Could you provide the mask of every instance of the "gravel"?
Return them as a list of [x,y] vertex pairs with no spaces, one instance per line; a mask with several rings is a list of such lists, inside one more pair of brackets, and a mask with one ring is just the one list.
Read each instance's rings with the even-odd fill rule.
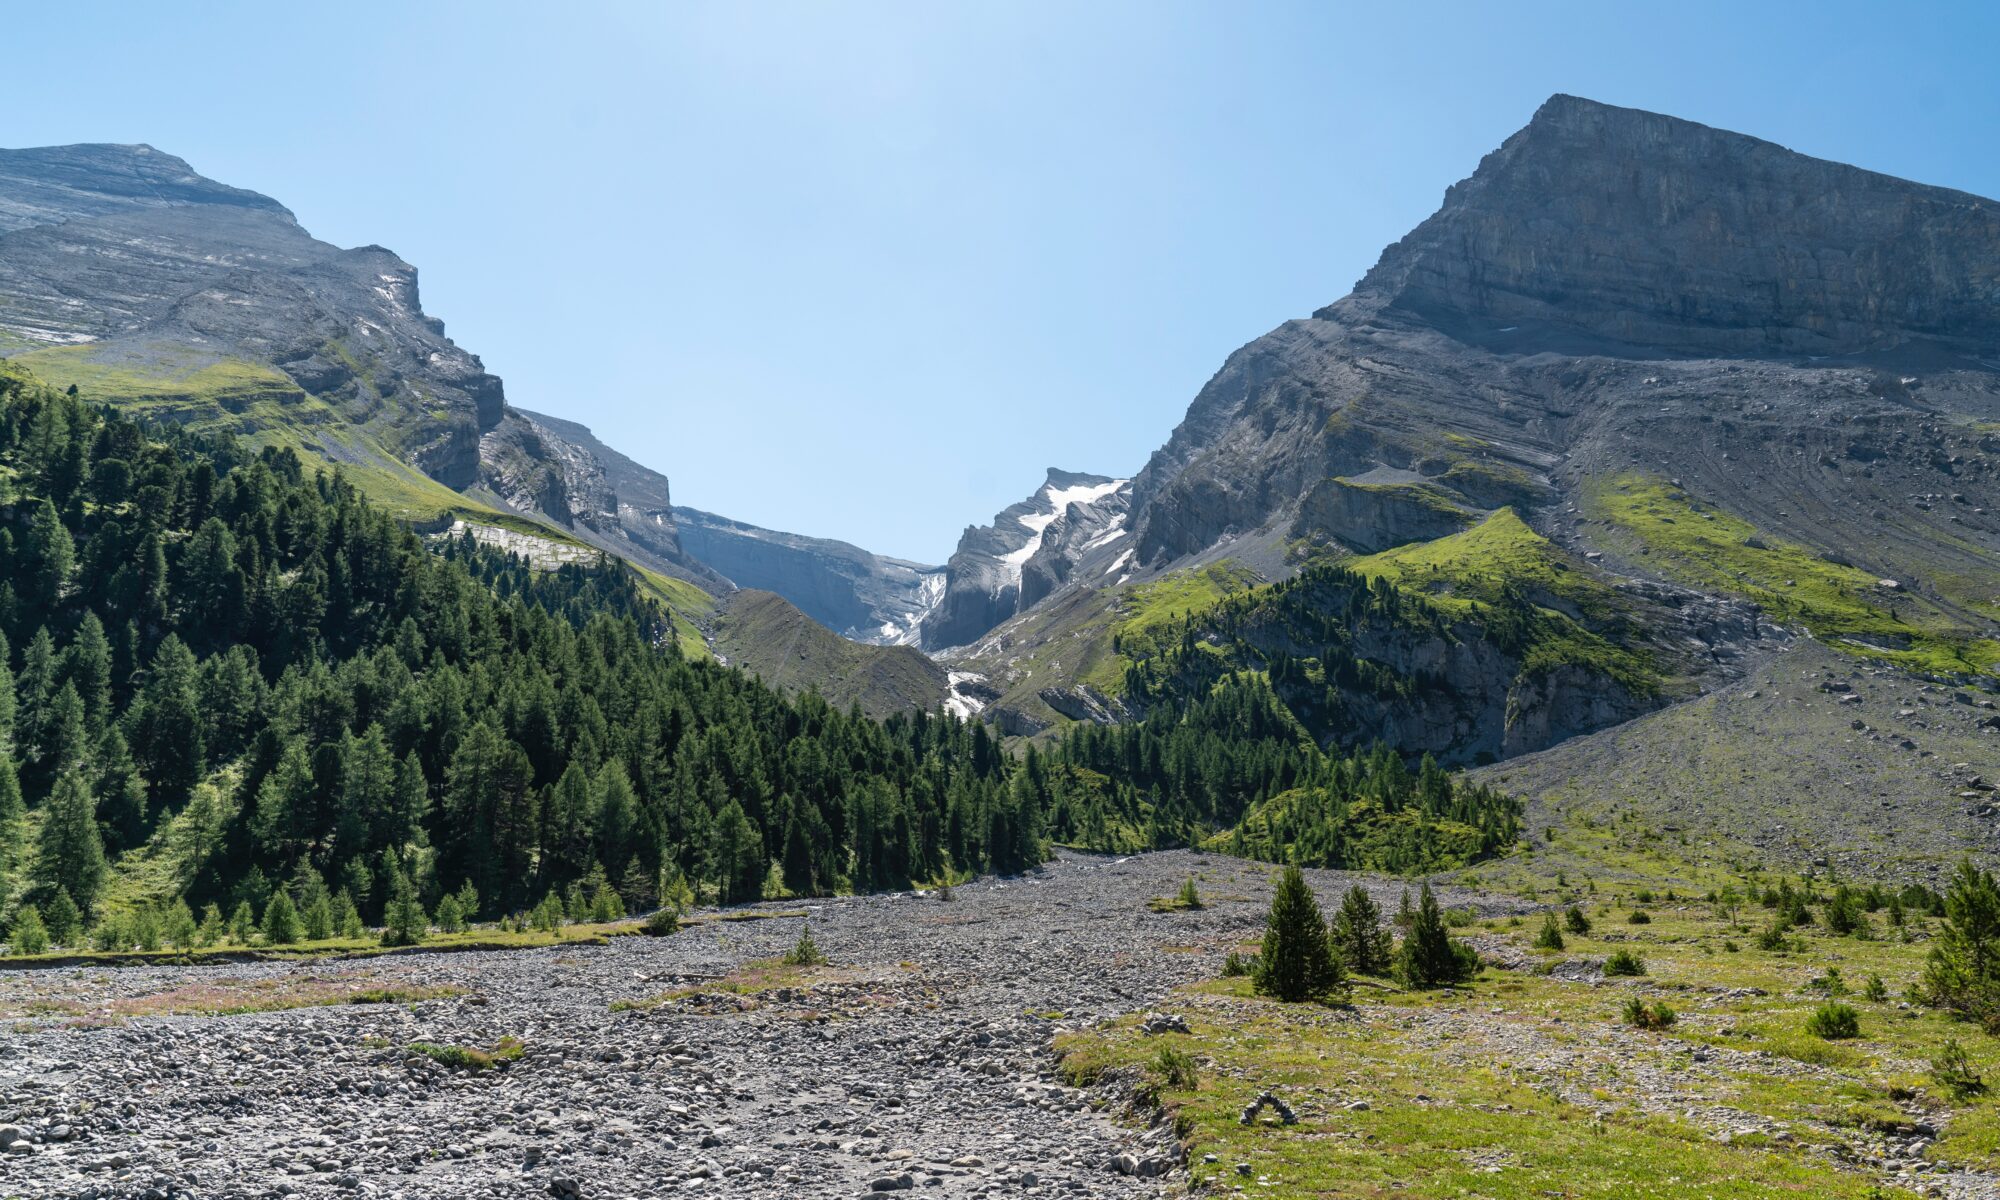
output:
[[[967,1196],[1163,1196],[1175,1151],[1166,1131],[1125,1124],[1053,1075],[1049,1043],[1058,1032],[1153,1006],[1173,986],[1216,973],[1223,952],[1260,931],[1270,867],[1221,857],[1171,852],[1120,859],[1067,856],[1025,877],[959,886],[950,900],[912,893],[809,902],[813,938],[835,963],[824,984],[778,991],[751,1003],[715,991],[621,1012],[611,1005],[698,986],[742,962],[779,955],[798,937],[800,918],[703,922],[669,938],[621,937],[605,945],[478,953],[424,953],[346,963],[64,969],[0,973],[0,1013],[65,1002],[95,1005],[177,989],[293,985],[348,974],[381,984],[457,987],[462,995],[404,1005],[344,1005],[225,1016],[139,1017],[98,1028],[28,1020],[0,1041],[0,1194],[37,1197],[653,1197],[669,1192],[751,1197]],[[490,1048],[506,1036],[526,1043],[520,1059],[483,1073],[457,1072],[407,1048],[417,1042]],[[1197,912],[1149,913],[1145,900],[1171,894],[1194,872],[1209,906]],[[1312,872],[1328,906],[1351,877]],[[1441,900],[1512,912],[1507,903],[1449,891]],[[1401,885],[1371,880],[1389,908]]]

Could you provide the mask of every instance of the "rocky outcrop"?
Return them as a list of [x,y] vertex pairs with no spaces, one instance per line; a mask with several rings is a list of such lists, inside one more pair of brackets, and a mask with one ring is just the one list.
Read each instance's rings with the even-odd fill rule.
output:
[[1342,320],[1377,307],[1403,312],[1456,332],[1474,333],[1530,324],[1549,325],[1622,345],[1707,354],[1855,354],[1926,341],[1977,355],[2000,350],[2000,203],[1800,155],[1771,143],[1665,116],[1558,95],[1446,196],[1442,210],[1388,249],[1347,300],[1317,315]]
[[[1080,555],[1105,549],[1124,534],[1125,480],[1050,469],[1042,486],[1026,499],[998,513],[992,525],[967,527],[946,567],[946,586],[937,607],[922,621],[921,643],[927,650],[965,645],[1048,593],[1065,578]],[[1034,582],[1023,582],[1032,562]],[[1024,601],[1024,589],[1035,598]],[[1053,528],[1057,538],[1047,540]]]
[[1422,482],[1422,477],[1412,474],[1409,478],[1370,482],[1346,479],[1328,479],[1313,487],[1304,497],[1293,529],[1295,536],[1326,538],[1365,555],[1416,541],[1428,541],[1458,532],[1475,522],[1476,516],[1445,490]]

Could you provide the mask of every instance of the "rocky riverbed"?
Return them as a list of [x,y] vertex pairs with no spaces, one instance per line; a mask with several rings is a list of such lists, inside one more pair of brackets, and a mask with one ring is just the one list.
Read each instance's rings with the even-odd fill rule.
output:
[[[18,1143],[0,1158],[0,1195],[12,1197],[650,1197],[672,1192],[750,1197],[849,1197],[911,1190],[930,1197],[1161,1195],[1166,1180],[1123,1171],[1165,1171],[1174,1153],[1166,1135],[1124,1123],[1054,1077],[1048,1047],[1056,1032],[1147,1007],[1176,985],[1216,972],[1227,948],[1258,934],[1269,893],[1268,866],[1178,851],[1120,859],[1067,856],[1022,878],[978,881],[942,897],[911,893],[807,902],[814,939],[835,965],[809,982],[745,995],[713,984],[733,968],[780,954],[797,940],[801,917],[702,922],[670,937],[515,951],[408,954],[362,961],[0,971],[0,1049],[0,1139]],[[451,994],[412,1003],[357,1003],[211,1016],[76,1017],[76,1012],[145,1013],[158,997],[334,993],[343,987],[420,989]],[[519,1040],[520,1056],[486,1071],[455,1070],[410,1047],[417,1043],[490,1049]],[[1205,909],[1155,914],[1146,901],[1172,895],[1191,873],[1200,877]],[[1350,877],[1319,871],[1311,876],[1330,907]],[[1387,908],[1401,886],[1375,881]]]

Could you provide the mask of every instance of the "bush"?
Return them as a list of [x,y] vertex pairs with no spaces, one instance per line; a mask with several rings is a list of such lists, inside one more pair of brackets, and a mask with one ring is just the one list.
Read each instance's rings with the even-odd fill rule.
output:
[[1987,1091],[1982,1076],[1975,1071],[1962,1045],[1955,1039],[1949,1039],[1930,1063],[1931,1078],[1955,1100],[1964,1101]]
[[38,909],[33,905],[24,905],[17,914],[10,936],[10,948],[16,956],[38,955],[45,953],[49,946],[48,933]]
[[1624,1017],[1627,1023],[1647,1031],[1661,1031],[1674,1025],[1678,1017],[1664,1001],[1649,1005],[1635,996],[1627,1001],[1624,1007]]
[[1880,975],[1871,975],[1864,986],[1862,994],[1865,999],[1871,1002],[1880,1003],[1888,999],[1889,993],[1886,983]]
[[826,964],[829,960],[812,939],[809,926],[802,928],[798,939],[792,949],[783,956],[782,961],[786,965],[806,967]]
[[1853,1007],[1837,1001],[1829,1001],[1819,1006],[1809,1018],[1806,1026],[1807,1032],[1825,1040],[1840,1040],[1860,1037],[1859,1015]]
[[1607,958],[1603,967],[1603,974],[1607,977],[1635,977],[1647,975],[1647,968],[1644,959],[1629,949],[1620,949]]
[[531,913],[532,924],[535,929],[547,933],[553,933],[559,930],[567,919],[566,912],[558,895],[552,891],[546,895]]
[[1650,924],[1652,920],[1649,913],[1642,909],[1635,909],[1628,915],[1628,923],[1634,925],[1641,925]]
[[1332,952],[1327,929],[1316,900],[1298,867],[1286,868],[1273,895],[1255,979],[1256,991],[1290,1003],[1320,998],[1342,984],[1341,964]]
[[1193,876],[1185,880],[1176,897],[1176,903],[1180,908],[1194,910],[1201,910],[1204,906]]
[[642,927],[643,933],[648,936],[660,937],[673,935],[679,931],[681,922],[678,915],[672,908],[662,908],[650,915]]
[[1225,977],[1244,977],[1256,975],[1260,956],[1254,953],[1246,955],[1236,951],[1230,951],[1225,956],[1221,973]]
[[1780,920],[1775,920],[1757,935],[1756,943],[1759,949],[1770,952],[1783,952],[1790,946],[1786,934],[1786,927]]
[[1172,1046],[1163,1046],[1154,1055],[1151,1065],[1166,1087],[1189,1091],[1196,1090],[1199,1085],[1198,1065],[1193,1055],[1182,1049]]
[[1571,905],[1565,914],[1565,925],[1568,932],[1578,936],[1586,936],[1591,932],[1592,924],[1580,906]]
[[1566,944],[1562,930],[1555,913],[1551,911],[1545,915],[1545,920],[1533,944],[1536,949],[1559,951],[1565,949]]

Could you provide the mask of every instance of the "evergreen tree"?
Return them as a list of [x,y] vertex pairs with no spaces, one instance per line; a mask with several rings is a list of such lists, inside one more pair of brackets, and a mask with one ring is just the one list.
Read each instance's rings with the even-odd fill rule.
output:
[[1273,896],[1255,979],[1256,991],[1289,1003],[1320,998],[1343,984],[1342,966],[1331,950],[1327,929],[1314,894],[1297,866],[1286,867]]
[[249,945],[257,929],[257,922],[250,902],[246,899],[239,902],[234,911],[229,923],[229,937],[240,945]]
[[96,753],[96,786],[98,816],[112,849],[123,850],[136,847],[144,841],[149,814],[146,782],[132,756],[122,731],[113,725],[106,728]]
[[1423,887],[1413,921],[1400,949],[1397,964],[1397,976],[1407,987],[1425,989],[1452,985],[1470,978],[1477,968],[1477,956],[1469,947],[1450,938],[1439,906],[1427,882]]
[[31,904],[22,906],[16,916],[9,938],[12,951],[17,955],[38,955],[46,952],[49,945],[49,936],[39,912],[35,906]]
[[60,777],[50,798],[40,836],[36,878],[45,888],[65,890],[76,904],[86,911],[93,907],[107,868],[93,801],[81,772],[73,769]]
[[272,945],[288,945],[298,941],[302,933],[302,927],[295,904],[285,889],[279,888],[274,890],[266,909],[261,929],[267,942]]
[[18,776],[13,759],[0,749],[0,824],[13,820],[23,814],[24,808]]
[[323,941],[332,937],[336,929],[332,902],[323,890],[305,907],[302,917],[304,936],[311,941]]
[[1962,862],[1945,893],[1943,921],[1928,956],[1921,989],[1930,1003],[1966,1017],[2000,1025],[2000,889],[1993,876],[1967,859]]
[[1346,894],[1334,921],[1331,935],[1335,951],[1342,959],[1346,969],[1359,974],[1382,975],[1387,974],[1391,966],[1392,938],[1382,923],[1381,910],[1363,887],[1354,884]]
[[55,944],[65,946],[74,946],[82,928],[82,915],[66,889],[58,887],[49,903],[45,922],[50,940]]
[[384,946],[406,946],[420,944],[429,934],[429,920],[407,876],[398,871],[392,880],[390,898],[385,914],[385,926],[381,941]]
[[1535,948],[1556,951],[1564,950],[1566,944],[1562,928],[1552,910],[1545,914],[1545,920],[1534,942]]

